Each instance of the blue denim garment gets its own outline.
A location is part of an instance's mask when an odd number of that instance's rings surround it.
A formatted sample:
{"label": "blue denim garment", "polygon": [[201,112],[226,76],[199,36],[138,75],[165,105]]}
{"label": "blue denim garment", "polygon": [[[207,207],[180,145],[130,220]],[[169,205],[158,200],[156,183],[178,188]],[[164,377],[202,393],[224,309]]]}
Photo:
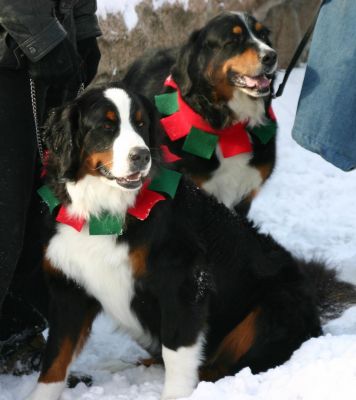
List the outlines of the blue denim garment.
{"label": "blue denim garment", "polygon": [[331,163],[343,170],[348,171],[356,167],[356,0],[327,0],[322,7],[313,36],[306,73],[304,80],[293,131],[293,137],[301,146],[318,154]]}

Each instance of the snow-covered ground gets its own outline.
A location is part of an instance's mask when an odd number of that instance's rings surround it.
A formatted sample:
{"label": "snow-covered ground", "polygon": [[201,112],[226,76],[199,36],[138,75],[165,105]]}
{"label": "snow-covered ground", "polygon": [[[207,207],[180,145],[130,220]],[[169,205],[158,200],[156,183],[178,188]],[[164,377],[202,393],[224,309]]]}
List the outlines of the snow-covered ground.
{"label": "snow-covered ground", "polygon": [[[293,122],[297,100],[303,76],[303,69],[296,69],[292,75],[282,98],[274,102],[274,107],[280,123],[278,142],[278,162],[275,172],[252,207],[251,217],[294,253],[309,258],[315,256],[322,257],[334,266],[338,267],[345,278],[356,282],[356,214],[355,209],[356,187],[356,172],[343,173],[324,161],[319,157],[302,149],[292,141],[290,133]],[[302,345],[288,362],[281,366],[258,375],[252,375],[248,367],[233,377],[228,377],[214,384],[202,382],[189,399],[194,400],[356,400],[356,307],[352,307],[338,320],[330,321],[325,327],[325,336],[310,340]],[[82,354],[75,364],[74,370],[92,374],[94,378],[94,385],[88,389],[83,383],[72,389],[66,389],[60,400],[159,400],[165,373],[161,366],[143,367],[134,365],[137,360],[145,356],[144,352],[126,336],[117,331],[110,320],[102,316],[96,321],[92,335]],[[23,377],[0,376],[0,400],[23,400],[35,384],[37,374]]]}

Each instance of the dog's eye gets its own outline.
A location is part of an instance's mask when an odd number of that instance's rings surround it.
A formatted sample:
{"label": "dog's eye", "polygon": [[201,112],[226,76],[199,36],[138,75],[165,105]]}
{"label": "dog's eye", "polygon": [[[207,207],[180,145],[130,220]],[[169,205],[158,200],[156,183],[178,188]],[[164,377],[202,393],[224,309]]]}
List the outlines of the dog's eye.
{"label": "dog's eye", "polygon": [[215,41],[209,40],[203,43],[203,47],[206,47],[210,49],[214,49],[219,48],[219,43]]}
{"label": "dog's eye", "polygon": [[145,125],[144,121],[142,120],[138,121],[137,122],[137,126],[141,128],[142,127]]}
{"label": "dog's eye", "polygon": [[259,38],[263,40],[264,41],[266,41],[268,36],[267,35],[266,33],[261,33],[260,35],[259,33]]}
{"label": "dog's eye", "polygon": [[224,47],[229,47],[237,44],[238,41],[236,40],[232,40],[228,41],[224,43]]}
{"label": "dog's eye", "polygon": [[261,40],[266,41],[268,41],[269,37],[269,31],[265,30],[258,32],[258,36]]}
{"label": "dog's eye", "polygon": [[113,128],[113,126],[109,124],[104,124],[103,127],[105,130],[112,130]]}

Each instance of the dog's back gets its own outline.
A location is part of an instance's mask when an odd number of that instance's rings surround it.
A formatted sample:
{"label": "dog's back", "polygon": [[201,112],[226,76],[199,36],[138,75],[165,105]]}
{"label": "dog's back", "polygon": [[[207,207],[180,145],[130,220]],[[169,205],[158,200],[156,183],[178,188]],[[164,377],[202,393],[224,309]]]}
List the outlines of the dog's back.
{"label": "dog's back", "polygon": [[173,49],[155,49],[147,51],[142,57],[138,59],[131,65],[124,78],[124,83],[134,91],[142,94],[153,102],[154,102],[154,96],[164,91],[164,82],[169,75],[172,67],[176,61],[177,56],[179,49],[177,48]]}

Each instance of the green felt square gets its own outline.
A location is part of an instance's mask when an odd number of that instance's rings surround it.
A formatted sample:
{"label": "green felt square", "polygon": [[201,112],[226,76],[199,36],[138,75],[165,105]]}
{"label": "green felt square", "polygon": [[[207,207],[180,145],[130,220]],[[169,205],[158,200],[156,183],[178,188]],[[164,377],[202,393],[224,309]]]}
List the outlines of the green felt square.
{"label": "green felt square", "polygon": [[189,134],[186,138],[182,148],[185,151],[198,156],[206,159],[210,159],[215,150],[217,144],[219,139],[217,135],[211,134],[198,129],[193,127]]}
{"label": "green felt square", "polygon": [[172,93],[167,93],[155,96],[155,103],[156,107],[160,113],[166,115],[170,115],[178,111],[179,107],[178,102],[178,95],[177,91]]}
{"label": "green felt square", "polygon": [[90,235],[121,235],[123,232],[124,219],[119,216],[108,213],[103,213],[98,217],[90,216],[89,227],[89,231]]}
{"label": "green felt square", "polygon": [[174,198],[182,175],[178,172],[161,167],[159,172],[155,178],[150,182],[149,189],[154,191],[163,192],[167,194],[172,198]]}
{"label": "green felt square", "polygon": [[266,125],[256,127],[252,129],[253,134],[255,134],[263,144],[267,144],[277,132],[277,125],[275,121],[272,121],[270,119]]}
{"label": "green felt square", "polygon": [[50,212],[52,212],[54,208],[60,204],[60,203],[59,199],[55,196],[51,189],[46,185],[44,185],[37,190],[37,192],[40,196],[45,202],[48,206],[50,210]]}

